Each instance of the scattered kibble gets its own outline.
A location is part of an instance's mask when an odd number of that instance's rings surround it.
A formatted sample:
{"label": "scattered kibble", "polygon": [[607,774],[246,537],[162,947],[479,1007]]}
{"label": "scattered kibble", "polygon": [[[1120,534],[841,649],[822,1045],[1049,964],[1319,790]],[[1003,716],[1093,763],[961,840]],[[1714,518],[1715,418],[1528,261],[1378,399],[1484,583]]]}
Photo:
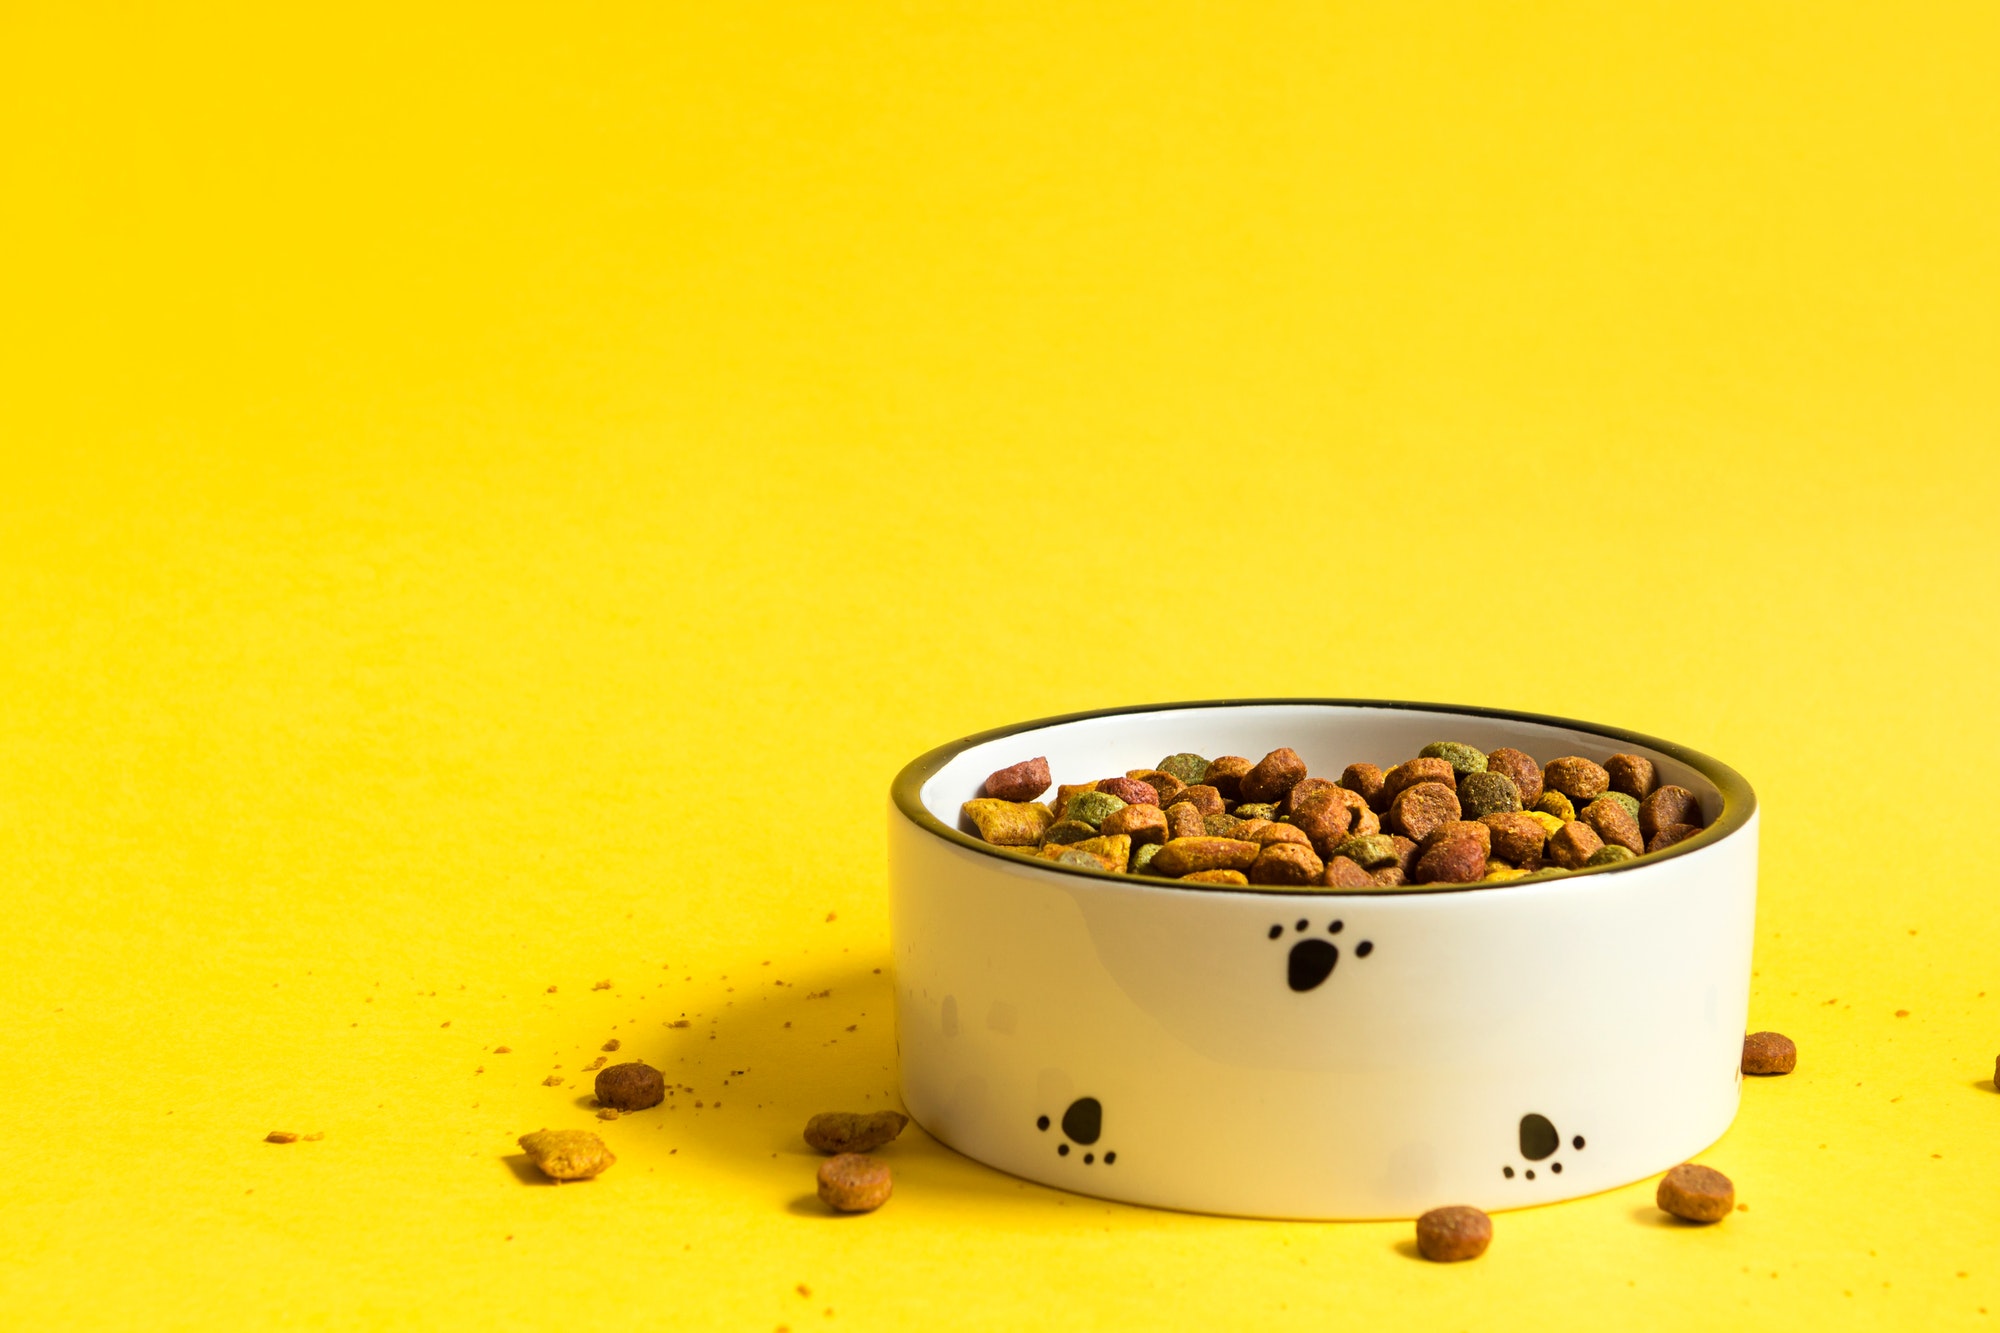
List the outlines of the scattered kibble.
{"label": "scattered kibble", "polygon": [[1735,1207],[1733,1184],[1723,1173],[1699,1164],[1685,1163],[1672,1168],[1662,1179],[1656,1194],[1657,1204],[1663,1211],[1687,1221],[1704,1224],[1714,1223],[1727,1216]]}
{"label": "scattered kibble", "polygon": [[908,1116],[896,1111],[886,1110],[873,1113],[827,1112],[813,1116],[804,1130],[805,1141],[816,1150],[830,1154],[871,1152],[892,1142],[908,1124]]}
{"label": "scattered kibble", "polygon": [[1763,1076],[1789,1074],[1795,1069],[1797,1056],[1796,1047],[1792,1040],[1777,1032],[1757,1032],[1745,1037],[1741,1069],[1744,1074]]}
{"label": "scattered kibble", "polygon": [[820,1199],[836,1211],[849,1213],[873,1211],[887,1201],[892,1191],[891,1173],[887,1163],[861,1153],[844,1153],[830,1158],[820,1166],[817,1175],[817,1188]]}
{"label": "scattered kibble", "polygon": [[1420,1216],[1416,1224],[1417,1246],[1423,1258],[1436,1262],[1456,1262],[1478,1258],[1488,1249],[1492,1236],[1492,1224],[1488,1215],[1475,1207],[1459,1205],[1433,1209]]}
{"label": "scattered kibble", "polygon": [[616,1158],[598,1136],[588,1131],[543,1129],[519,1138],[518,1143],[536,1167],[553,1180],[560,1182],[593,1178],[615,1163]]}
{"label": "scattered kibble", "polygon": [[595,1090],[597,1100],[604,1105],[623,1112],[642,1110],[661,1104],[665,1097],[665,1083],[661,1072],[641,1060],[610,1066],[596,1075]]}

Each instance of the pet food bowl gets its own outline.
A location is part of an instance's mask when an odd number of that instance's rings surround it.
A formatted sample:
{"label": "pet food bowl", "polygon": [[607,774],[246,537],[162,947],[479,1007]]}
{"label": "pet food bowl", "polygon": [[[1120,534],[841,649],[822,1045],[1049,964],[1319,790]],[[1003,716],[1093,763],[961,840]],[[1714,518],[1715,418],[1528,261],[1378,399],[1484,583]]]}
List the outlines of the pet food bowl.
{"label": "pet food bowl", "polygon": [[[1751,969],[1757,856],[1756,799],[1741,775],[1709,757],[1645,735],[1565,719],[1469,707],[1355,700],[1283,700],[1173,704],[1097,711],[996,729],[940,747],[910,763],[892,783],[889,860],[901,1092],[908,1111],[937,1139],[1014,1176],[1106,1199],[1208,1213],[1296,1219],[1410,1218],[1443,1203],[1497,1210],[1548,1203],[1634,1182],[1689,1158],[1723,1134],[1736,1112]],[[1350,890],[1195,887],[1031,860],[960,832],[960,808],[996,769],[1045,754],[1056,782],[1076,783],[1152,766],[1171,753],[1259,755],[1289,745],[1322,777],[1364,760],[1388,767],[1438,739],[1520,749],[1540,760],[1637,752],[1700,799],[1706,830],[1655,855],[1564,877],[1493,885]]]}

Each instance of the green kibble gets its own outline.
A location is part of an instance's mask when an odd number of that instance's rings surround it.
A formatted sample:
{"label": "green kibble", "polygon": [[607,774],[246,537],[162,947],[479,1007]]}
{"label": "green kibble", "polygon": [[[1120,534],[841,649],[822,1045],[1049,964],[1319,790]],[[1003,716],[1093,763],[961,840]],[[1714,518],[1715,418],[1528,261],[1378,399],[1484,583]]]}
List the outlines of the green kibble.
{"label": "green kibble", "polygon": [[1137,874],[1147,873],[1146,868],[1163,844],[1155,843],[1140,844],[1133,853],[1129,869],[1130,873]]}
{"label": "green kibble", "polygon": [[1545,790],[1536,803],[1535,809],[1554,816],[1565,822],[1576,819],[1576,812],[1570,800],[1561,793],[1553,790]]}
{"label": "green kibble", "polygon": [[1639,801],[1626,793],[1608,791],[1591,803],[1593,806],[1598,801],[1609,800],[1614,801],[1625,808],[1626,812],[1636,821],[1639,815]]}
{"label": "green kibble", "polygon": [[1511,778],[1505,774],[1491,771],[1480,771],[1459,777],[1457,794],[1465,820],[1475,820],[1490,814],[1517,812],[1522,808],[1518,788]]}
{"label": "green kibble", "polygon": [[1585,864],[1586,868],[1616,864],[1635,859],[1635,854],[1628,848],[1622,845],[1607,843],[1591,854]]}
{"label": "green kibble", "polygon": [[1238,818],[1244,820],[1254,819],[1275,820],[1277,812],[1276,804],[1260,803],[1250,803],[1237,806],[1232,813]]}
{"label": "green kibble", "polygon": [[1088,791],[1072,795],[1064,811],[1065,822],[1080,821],[1095,828],[1101,825],[1104,819],[1117,810],[1124,808],[1126,802],[1108,792]]}
{"label": "green kibble", "polygon": [[1098,836],[1098,829],[1087,823],[1078,820],[1066,819],[1053,824],[1043,836],[1043,844],[1071,844]]}
{"label": "green kibble", "polygon": [[1210,761],[1197,754],[1179,753],[1168,757],[1160,761],[1156,768],[1175,777],[1185,784],[1192,785],[1200,783]]}
{"label": "green kibble", "polygon": [[1333,855],[1347,857],[1365,869],[1374,870],[1396,862],[1398,858],[1396,846],[1391,836],[1379,834],[1347,837],[1333,849]]}
{"label": "green kibble", "polygon": [[1204,832],[1207,837],[1234,837],[1237,830],[1244,821],[1226,813],[1216,813],[1204,817]]}
{"label": "green kibble", "polygon": [[1450,763],[1461,781],[1469,775],[1487,771],[1488,765],[1485,753],[1465,744],[1453,742],[1434,742],[1423,747],[1419,753],[1420,757],[1440,758]]}

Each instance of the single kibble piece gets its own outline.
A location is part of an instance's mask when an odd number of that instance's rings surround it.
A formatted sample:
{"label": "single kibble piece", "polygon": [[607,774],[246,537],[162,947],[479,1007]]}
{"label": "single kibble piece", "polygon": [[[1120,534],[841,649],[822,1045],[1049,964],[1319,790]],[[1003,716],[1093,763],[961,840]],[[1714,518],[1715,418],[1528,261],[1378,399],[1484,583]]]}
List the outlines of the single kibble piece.
{"label": "single kibble piece", "polygon": [[1360,795],[1377,814],[1386,809],[1386,800],[1382,796],[1384,784],[1384,771],[1378,766],[1371,763],[1349,764],[1343,771],[1339,785]]}
{"label": "single kibble piece", "polygon": [[1606,796],[1592,802],[1583,809],[1578,819],[1590,826],[1605,843],[1621,846],[1635,855],[1644,851],[1645,842],[1636,819],[1621,803]]}
{"label": "single kibble piece", "polygon": [[1487,815],[1520,811],[1522,805],[1517,787],[1509,776],[1499,772],[1481,771],[1460,777],[1457,792],[1466,819],[1478,819]]}
{"label": "single kibble piece", "polygon": [[1213,786],[1203,783],[1196,783],[1188,786],[1171,800],[1170,805],[1191,805],[1203,816],[1224,813],[1227,807],[1221,792]]}
{"label": "single kibble piece", "polygon": [[1062,812],[1063,819],[1083,822],[1094,827],[1101,825],[1103,819],[1115,811],[1125,806],[1126,802],[1118,796],[1102,790],[1092,790],[1078,793],[1070,797]]}
{"label": "single kibble piece", "polygon": [[1591,827],[1579,821],[1571,820],[1549,838],[1545,848],[1545,859],[1564,869],[1579,869],[1588,863],[1590,857],[1605,844]]}
{"label": "single kibble piece", "polygon": [[1252,883],[1273,886],[1308,886],[1317,883],[1324,872],[1323,860],[1310,846],[1286,842],[1267,843],[1247,874]]}
{"label": "single kibble piece", "polygon": [[1169,839],[1202,836],[1205,832],[1205,818],[1203,812],[1191,802],[1183,801],[1170,805],[1165,811]]}
{"label": "single kibble piece", "polygon": [[1209,761],[1202,756],[1190,753],[1182,753],[1163,758],[1156,767],[1187,785],[1200,783],[1209,766]]}
{"label": "single kibble piece", "polygon": [[661,1104],[665,1096],[664,1080],[660,1071],[641,1061],[634,1061],[608,1067],[598,1072],[595,1082],[595,1092],[598,1102],[623,1112],[642,1110]]}
{"label": "single kibble piece", "polygon": [[1487,755],[1472,746],[1455,742],[1434,742],[1423,747],[1419,752],[1420,757],[1442,758],[1451,765],[1461,779],[1469,775],[1487,771],[1489,766]]}
{"label": "single kibble piece", "polygon": [[1434,845],[1447,837],[1456,836],[1473,838],[1477,843],[1483,858],[1492,855],[1491,828],[1483,822],[1468,820],[1455,820],[1441,824],[1431,832],[1420,846],[1420,852],[1427,851]]}
{"label": "single kibble piece", "polygon": [[1364,888],[1373,886],[1376,882],[1370,872],[1345,855],[1336,855],[1325,862],[1325,867],[1321,881],[1324,886],[1336,888]]}
{"label": "single kibble piece", "polygon": [[1371,870],[1398,863],[1398,853],[1392,836],[1379,834],[1371,835],[1350,835],[1332,849],[1335,856],[1348,858],[1359,866]]}
{"label": "single kibble piece", "polygon": [[828,1112],[813,1116],[804,1129],[804,1140],[816,1150],[829,1154],[870,1152],[893,1141],[907,1125],[909,1117],[896,1110],[885,1110],[872,1113]]}
{"label": "single kibble piece", "polygon": [[1383,887],[1400,887],[1406,884],[1406,872],[1399,866],[1392,865],[1372,872],[1371,879],[1375,885]]}
{"label": "single kibble piece", "polygon": [[543,1129],[519,1138],[518,1143],[536,1167],[553,1180],[560,1182],[593,1178],[615,1163],[616,1157],[596,1134],[585,1131]]}
{"label": "single kibble piece", "polygon": [[1247,822],[1227,813],[1219,813],[1205,816],[1203,822],[1203,835],[1211,837],[1235,837]]}
{"label": "single kibble piece", "polygon": [[1403,790],[1424,782],[1440,783],[1455,792],[1457,782],[1457,773],[1446,760],[1434,757],[1420,757],[1398,765],[1385,773],[1382,800],[1392,806],[1395,799]]}
{"label": "single kibble piece", "polygon": [[1240,799],[1249,802],[1275,802],[1307,775],[1307,765],[1295,751],[1287,747],[1282,747],[1269,753],[1242,777],[1240,783]]}
{"label": "single kibble piece", "polygon": [[1574,804],[1584,804],[1594,800],[1609,788],[1609,775],[1603,767],[1585,758],[1574,756],[1568,756],[1552,760],[1544,769],[1544,789],[1560,792]]}
{"label": "single kibble piece", "polygon": [[1310,847],[1312,842],[1306,833],[1291,823],[1266,822],[1252,834],[1239,834],[1267,846],[1277,843],[1290,843]]}
{"label": "single kibble piece", "polygon": [[1099,831],[1090,824],[1079,820],[1064,819],[1048,827],[1042,839],[1043,846],[1074,843],[1096,836]]}
{"label": "single kibble piece", "polygon": [[982,839],[991,844],[1007,846],[1024,846],[1037,844],[1054,821],[1050,809],[1038,803],[1020,803],[988,798],[966,801],[962,813],[978,830]]}
{"label": "single kibble piece", "polygon": [[1656,852],[1692,837],[1704,830],[1700,826],[1691,824],[1669,824],[1660,828],[1649,838],[1645,850],[1649,853]]}
{"label": "single kibble piece", "polygon": [[1500,859],[1522,869],[1531,871],[1540,868],[1544,844],[1550,831],[1532,814],[1511,812],[1482,816],[1479,822],[1489,827],[1492,853]]}
{"label": "single kibble piece", "polygon": [[1673,824],[1703,825],[1703,820],[1699,803],[1694,793],[1683,787],[1669,785],[1658,788],[1642,801],[1639,816],[1640,827],[1649,840],[1660,829]]}
{"label": "single kibble piece", "polygon": [[1046,757],[1038,757],[996,771],[987,778],[981,793],[986,797],[1009,802],[1029,802],[1037,799],[1048,790],[1052,780]]}
{"label": "single kibble piece", "polygon": [[1492,1238],[1492,1225],[1489,1216],[1479,1209],[1468,1206],[1448,1206],[1430,1210],[1419,1217],[1416,1224],[1417,1246],[1422,1257],[1433,1262],[1453,1262],[1476,1259],[1486,1251]]}
{"label": "single kibble piece", "polygon": [[1420,850],[1418,843],[1407,837],[1399,835],[1391,835],[1391,841],[1396,850],[1397,859],[1396,867],[1402,871],[1406,880],[1413,869]]}
{"label": "single kibble piece", "polygon": [[1343,787],[1335,787],[1333,791],[1334,798],[1346,805],[1352,814],[1352,821],[1349,831],[1350,836],[1369,836],[1381,833],[1381,821],[1377,814],[1360,794]]}
{"label": "single kibble piece", "polygon": [[1278,808],[1275,803],[1245,803],[1237,806],[1230,812],[1240,819],[1268,821],[1277,818]]}
{"label": "single kibble piece", "polygon": [[1388,818],[1390,825],[1403,834],[1419,842],[1440,824],[1460,818],[1462,811],[1454,791],[1449,787],[1437,782],[1422,782],[1399,791],[1391,803]]}
{"label": "single kibble piece", "polygon": [[1097,785],[1097,791],[1114,795],[1127,804],[1158,805],[1160,797],[1157,791],[1151,784],[1128,777],[1102,779]]}
{"label": "single kibble piece", "polygon": [[1688,1221],[1705,1224],[1719,1221],[1733,1211],[1735,1203],[1733,1185],[1727,1176],[1711,1168],[1693,1163],[1685,1163],[1671,1169],[1661,1180],[1656,1197],[1658,1206],[1665,1212]]}
{"label": "single kibble piece", "polygon": [[1142,843],[1135,846],[1128,870],[1132,874],[1150,873],[1148,869],[1149,863],[1159,850],[1162,843]]}
{"label": "single kibble piece", "polygon": [[1501,882],[1526,877],[1530,872],[1526,870],[1509,866],[1499,862],[1489,862],[1487,873],[1482,878],[1482,882]]}
{"label": "single kibble piece", "polygon": [[1606,761],[1605,768],[1609,777],[1611,790],[1628,795],[1637,800],[1643,800],[1657,785],[1657,776],[1653,762],[1642,756],[1627,754],[1616,754]]}
{"label": "single kibble piece", "polygon": [[1532,808],[1543,792],[1542,765],[1522,751],[1509,747],[1503,747],[1487,753],[1487,771],[1504,774],[1514,782],[1524,808]]}
{"label": "single kibble piece", "polygon": [[1114,812],[1106,818],[1101,826],[1103,835],[1127,835],[1136,844],[1167,841],[1169,827],[1167,815],[1158,807],[1148,804],[1132,804]]}
{"label": "single kibble piece", "polygon": [[1315,848],[1322,856],[1329,855],[1333,846],[1350,835],[1354,813],[1342,796],[1352,794],[1336,789],[1313,792],[1305,797],[1291,815],[1291,824],[1305,833]]}
{"label": "single kibble piece", "polygon": [[1640,808],[1640,801],[1625,793],[1612,790],[1601,795],[1597,800],[1614,802],[1626,810],[1636,823]]}
{"label": "single kibble piece", "polygon": [[1588,857],[1585,863],[1586,868],[1591,868],[1617,864],[1635,859],[1637,854],[1621,844],[1607,843],[1599,848]]}
{"label": "single kibble piece", "polygon": [[1181,878],[1182,883],[1202,883],[1232,886],[1248,886],[1249,880],[1242,871],[1230,869],[1216,869],[1191,873]]}
{"label": "single kibble piece", "polygon": [[1576,808],[1565,794],[1552,790],[1544,790],[1534,805],[1536,811],[1551,815],[1561,822],[1568,822],[1576,817]]}
{"label": "single kibble piece", "polygon": [[1419,884],[1470,883],[1482,879],[1486,872],[1486,855],[1477,838],[1463,834],[1452,834],[1439,839],[1418,859],[1413,880]]}
{"label": "single kibble piece", "polygon": [[1225,836],[1248,841],[1262,842],[1260,832],[1271,825],[1272,821],[1262,818],[1239,819],[1234,829],[1214,835]]}
{"label": "single kibble piece", "polygon": [[1254,766],[1248,758],[1241,756],[1222,756],[1210,762],[1199,780],[1199,784],[1213,787],[1227,800],[1232,803],[1240,799],[1240,788],[1242,779]]}
{"label": "single kibble piece", "polygon": [[1188,785],[1173,775],[1157,769],[1128,771],[1125,776],[1145,783],[1155,789],[1158,799],[1155,803],[1164,807]]}
{"label": "single kibble piece", "polygon": [[822,1163],[817,1175],[818,1194],[821,1200],[836,1211],[853,1213],[873,1211],[887,1201],[892,1192],[891,1172],[886,1163],[864,1154],[849,1152],[835,1156]]}
{"label": "single kibble piece", "polygon": [[1132,841],[1128,834],[1101,835],[1072,844],[1069,850],[1094,854],[1106,859],[1106,868],[1122,874],[1129,864]]}
{"label": "single kibble piece", "polygon": [[1252,841],[1215,837],[1171,839],[1152,860],[1153,873],[1177,877],[1216,869],[1247,870],[1263,851],[1262,845]]}
{"label": "single kibble piece", "polygon": [[1288,817],[1303,798],[1319,790],[1332,790],[1338,787],[1336,783],[1324,778],[1307,777],[1301,780],[1287,791],[1277,807],[1278,813]]}
{"label": "single kibble piece", "polygon": [[1796,1047],[1792,1040],[1777,1032],[1760,1032],[1747,1035],[1744,1042],[1741,1070],[1746,1074],[1762,1076],[1789,1074],[1795,1070],[1797,1056]]}
{"label": "single kibble piece", "polygon": [[1125,858],[1117,858],[1103,851],[1096,850],[1091,844],[1104,842],[1102,838],[1093,838],[1071,845],[1048,844],[1041,849],[1039,858],[1056,864],[1119,873],[1125,871],[1128,863]]}

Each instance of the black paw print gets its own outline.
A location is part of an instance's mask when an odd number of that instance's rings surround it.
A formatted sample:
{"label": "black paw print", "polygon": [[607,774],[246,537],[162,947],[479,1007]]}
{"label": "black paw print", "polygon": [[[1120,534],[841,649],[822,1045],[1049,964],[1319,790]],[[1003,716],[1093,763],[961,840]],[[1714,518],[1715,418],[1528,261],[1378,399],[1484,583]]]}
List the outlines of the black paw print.
{"label": "black paw print", "polygon": [[[1101,1136],[1103,1115],[1101,1103],[1096,1098],[1086,1097],[1073,1101],[1063,1114],[1060,1124],[1063,1134],[1080,1146],[1088,1147],[1095,1144]],[[1037,1118],[1037,1130],[1046,1131],[1051,1128],[1051,1120],[1046,1114]],[[1072,1144],[1061,1141],[1056,1150],[1059,1156],[1070,1156]],[[1103,1163],[1108,1166],[1116,1162],[1116,1151],[1105,1151],[1102,1156]],[[1086,1151],[1082,1159],[1085,1165],[1093,1165],[1097,1160],[1097,1153]]]}
{"label": "black paw print", "polygon": [[[1549,1119],[1539,1114],[1531,1113],[1522,1117],[1519,1123],[1519,1146],[1522,1157],[1531,1162],[1542,1162],[1552,1157],[1562,1146],[1561,1134]],[[1585,1148],[1586,1142],[1583,1136],[1577,1134],[1571,1141],[1571,1146],[1579,1152]],[[1548,1161],[1547,1170],[1554,1174],[1561,1174],[1563,1167],[1560,1161]],[[1511,1180],[1517,1174],[1511,1164],[1503,1167],[1503,1176]],[[1536,1169],[1528,1168],[1524,1170],[1525,1180],[1536,1180]]]}
{"label": "black paw print", "polygon": [[[1339,960],[1340,949],[1328,939],[1312,936],[1297,941],[1290,950],[1287,962],[1287,982],[1294,992],[1305,992],[1317,988],[1331,976]],[[1373,951],[1373,941],[1362,939],[1353,946],[1353,957],[1366,959]],[[1344,928],[1344,921],[1335,919],[1326,926],[1327,935],[1339,935]],[[1275,941],[1286,935],[1285,926],[1278,924],[1269,928],[1268,938]],[[1293,929],[1302,934],[1310,929],[1311,922],[1305,919],[1298,919]]]}

